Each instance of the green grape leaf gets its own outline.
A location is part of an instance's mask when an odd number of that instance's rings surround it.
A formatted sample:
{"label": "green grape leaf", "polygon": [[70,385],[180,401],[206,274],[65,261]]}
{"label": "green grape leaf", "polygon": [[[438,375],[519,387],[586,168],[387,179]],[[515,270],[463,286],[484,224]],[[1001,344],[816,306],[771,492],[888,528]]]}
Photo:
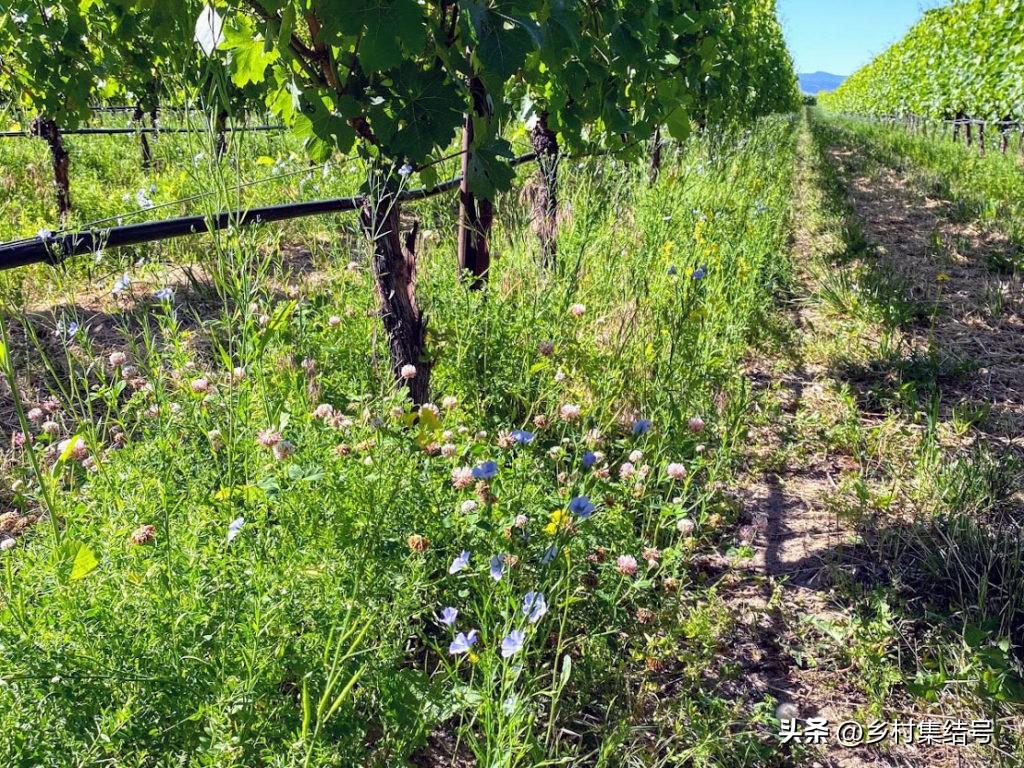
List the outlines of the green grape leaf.
{"label": "green grape leaf", "polygon": [[473,149],[469,156],[467,166],[467,184],[470,192],[475,196],[493,201],[498,193],[510,189],[515,176],[515,171],[506,161],[514,156],[510,143],[503,139],[495,139],[487,142]]}

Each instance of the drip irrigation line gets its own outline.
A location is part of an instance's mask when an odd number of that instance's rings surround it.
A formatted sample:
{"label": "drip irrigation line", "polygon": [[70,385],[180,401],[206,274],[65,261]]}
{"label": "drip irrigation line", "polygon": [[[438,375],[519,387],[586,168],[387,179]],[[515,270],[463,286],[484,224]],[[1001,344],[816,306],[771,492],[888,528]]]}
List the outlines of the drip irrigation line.
{"label": "drip irrigation line", "polygon": [[[140,127],[111,128],[87,127],[74,129],[60,130],[61,136],[72,135],[119,135],[152,134],[193,133],[207,133],[208,129],[202,128],[174,127]],[[230,126],[226,128],[226,132],[250,131],[255,132],[277,131],[286,130],[286,126],[280,125],[260,125],[256,126]],[[0,138],[37,138],[26,129],[25,131],[0,131]]]}
{"label": "drip irrigation line", "polygon": [[[230,226],[242,227],[309,216],[358,210],[365,204],[363,195],[222,212],[209,217],[196,215],[108,228],[45,235],[0,245],[0,269],[8,269],[43,262],[55,265],[72,256],[95,252],[101,249],[144,243],[224,229]],[[406,191],[397,195],[397,202],[412,202],[426,199],[457,188],[463,179],[460,175],[434,186]],[[536,160],[536,153],[529,153],[510,160],[510,165],[515,166]]]}
{"label": "drip irrigation line", "polygon": [[[96,112],[133,112],[138,108],[131,105],[90,105],[89,110]],[[198,107],[185,107],[157,105],[156,110],[160,112],[199,112],[206,111]],[[148,114],[150,110],[145,108],[142,110]]]}

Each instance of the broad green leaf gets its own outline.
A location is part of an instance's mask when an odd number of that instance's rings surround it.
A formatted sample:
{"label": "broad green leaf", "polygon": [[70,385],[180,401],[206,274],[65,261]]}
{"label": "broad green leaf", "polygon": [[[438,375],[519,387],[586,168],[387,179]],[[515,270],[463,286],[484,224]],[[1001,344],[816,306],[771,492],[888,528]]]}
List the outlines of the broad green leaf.
{"label": "broad green leaf", "polygon": [[77,543],[75,555],[69,576],[70,581],[78,580],[86,576],[98,567],[98,561],[89,547],[82,543]]}

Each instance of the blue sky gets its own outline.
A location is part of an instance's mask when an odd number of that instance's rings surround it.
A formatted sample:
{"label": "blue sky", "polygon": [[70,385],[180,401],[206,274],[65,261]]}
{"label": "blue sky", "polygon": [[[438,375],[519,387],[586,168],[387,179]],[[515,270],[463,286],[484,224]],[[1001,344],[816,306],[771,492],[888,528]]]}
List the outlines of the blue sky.
{"label": "blue sky", "polygon": [[852,73],[901,37],[920,17],[924,10],[946,4],[944,0],[778,0],[778,11],[790,50],[794,58],[797,71],[807,73],[821,70],[844,76]]}

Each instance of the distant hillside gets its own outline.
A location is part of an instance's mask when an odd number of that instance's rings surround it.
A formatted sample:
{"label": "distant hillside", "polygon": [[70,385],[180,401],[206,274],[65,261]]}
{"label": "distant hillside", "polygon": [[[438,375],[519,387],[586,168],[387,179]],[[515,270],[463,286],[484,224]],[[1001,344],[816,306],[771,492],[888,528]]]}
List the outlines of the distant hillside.
{"label": "distant hillside", "polygon": [[827,72],[818,71],[813,73],[798,75],[800,88],[803,93],[810,94],[817,94],[822,91],[830,91],[835,89],[845,80],[844,76],[835,75]]}

